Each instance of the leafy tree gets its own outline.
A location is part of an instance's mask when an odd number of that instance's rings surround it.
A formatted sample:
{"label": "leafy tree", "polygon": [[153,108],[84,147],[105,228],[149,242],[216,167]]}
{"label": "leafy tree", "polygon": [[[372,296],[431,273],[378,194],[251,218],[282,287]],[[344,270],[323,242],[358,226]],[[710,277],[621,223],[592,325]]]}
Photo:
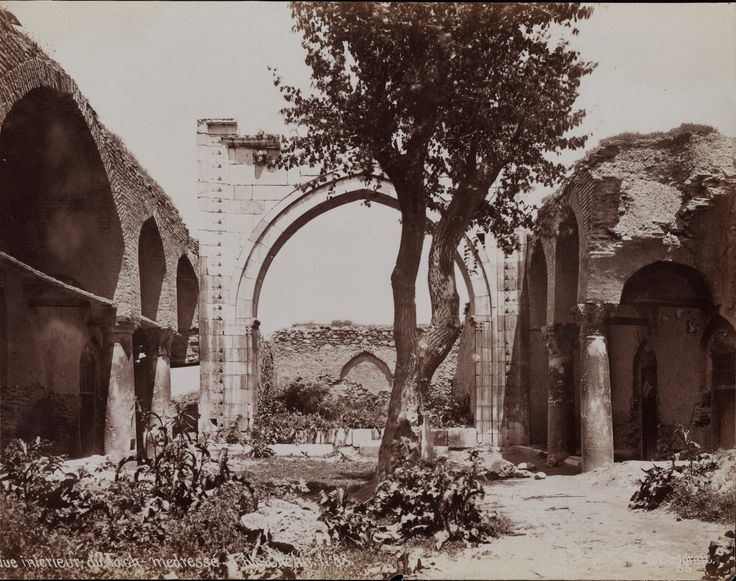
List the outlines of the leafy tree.
{"label": "leafy tree", "polygon": [[[461,325],[453,259],[463,236],[471,230],[491,232],[506,251],[514,247],[516,228],[530,225],[530,210],[517,197],[539,183],[552,187],[566,171],[549,153],[582,147],[586,137],[569,135],[581,122],[585,112],[574,108],[581,79],[595,68],[562,40],[562,32],[577,34],[576,23],[589,17],[593,9],[573,4],[362,3],[292,3],[294,30],[300,33],[311,73],[311,89],[307,92],[274,79],[287,103],[282,112],[287,122],[305,128],[304,133],[285,140],[279,164],[283,167],[311,166],[320,168],[319,176],[307,186],[328,182],[338,174],[364,175],[367,184],[380,172],[392,182],[398,198],[402,228],[397,260],[391,276],[397,361],[386,431],[379,459],[379,477],[393,465],[392,442],[403,436],[418,437],[424,403],[432,375],[459,335]],[[430,215],[437,219],[432,230],[428,278],[432,312],[431,324],[423,331],[417,329],[415,298],[416,280]]]}

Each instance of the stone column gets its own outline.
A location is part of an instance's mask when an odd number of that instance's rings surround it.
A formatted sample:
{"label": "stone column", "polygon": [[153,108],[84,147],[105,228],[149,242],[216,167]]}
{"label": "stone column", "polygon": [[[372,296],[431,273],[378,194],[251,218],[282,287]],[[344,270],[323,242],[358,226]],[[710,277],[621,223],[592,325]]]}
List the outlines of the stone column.
{"label": "stone column", "polygon": [[590,471],[613,463],[613,439],[610,368],[606,332],[606,326],[615,309],[614,305],[603,303],[586,303],[577,306],[577,315],[581,322],[581,332],[580,336],[581,348],[581,437],[583,472]]}
{"label": "stone column", "polygon": [[112,358],[106,405],[104,445],[104,452],[118,460],[123,457],[136,454],[135,392],[134,367],[132,337],[134,326],[132,322],[127,320],[117,320],[113,325],[109,334],[109,340],[112,345]]}
{"label": "stone column", "polygon": [[574,453],[575,437],[574,363],[575,347],[578,332],[577,325],[566,323],[555,323],[545,326],[542,330],[548,354],[549,374],[547,405],[547,436],[548,464],[555,465]]}
{"label": "stone column", "polygon": [[171,373],[170,368],[171,348],[171,344],[173,336],[173,331],[169,329],[160,329],[155,348],[155,355],[153,358],[155,367],[153,375],[153,392],[151,406],[151,411],[159,416],[164,420],[170,410],[171,404]]}

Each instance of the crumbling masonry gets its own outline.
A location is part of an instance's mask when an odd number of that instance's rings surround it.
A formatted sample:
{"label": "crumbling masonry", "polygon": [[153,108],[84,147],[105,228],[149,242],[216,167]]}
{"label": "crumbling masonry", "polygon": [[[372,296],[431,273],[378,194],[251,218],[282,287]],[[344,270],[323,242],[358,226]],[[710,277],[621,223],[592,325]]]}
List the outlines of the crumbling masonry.
{"label": "crumbling masonry", "polygon": [[186,362],[190,335],[196,334],[198,282],[196,273],[197,247],[168,196],[139,165],[120,140],[98,121],[97,116],[72,79],[23,32],[13,15],[0,11],[0,434],[3,445],[9,438],[40,436],[54,441],[58,451],[78,456],[104,452],[118,456],[134,454],[141,444],[142,414],[136,414],[136,400],[143,412],[163,413],[170,399],[170,366]]}
{"label": "crumbling masonry", "polygon": [[555,459],[582,452],[584,470],[592,469],[620,459],[662,457],[683,444],[682,425],[690,438],[706,449],[734,447],[734,412],[736,371],[736,141],[706,127],[685,125],[668,133],[620,136],[606,140],[581,161],[564,187],[540,208],[535,234],[526,241],[520,316],[506,400],[507,443],[530,443],[545,446]]}

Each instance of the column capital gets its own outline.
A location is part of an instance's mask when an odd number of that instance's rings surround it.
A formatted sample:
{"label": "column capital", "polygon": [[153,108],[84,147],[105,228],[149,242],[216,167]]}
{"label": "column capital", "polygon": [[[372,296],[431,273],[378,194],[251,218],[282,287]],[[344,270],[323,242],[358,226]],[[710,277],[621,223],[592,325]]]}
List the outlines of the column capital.
{"label": "column capital", "polygon": [[109,329],[112,334],[116,337],[132,336],[135,330],[136,326],[135,322],[129,318],[115,318],[111,321],[111,325]]}
{"label": "column capital", "polygon": [[591,334],[600,335],[604,334],[605,327],[609,319],[615,314],[618,304],[597,302],[588,302],[586,303],[578,304],[574,309],[575,318],[580,322],[582,332],[586,334]]}
{"label": "column capital", "polygon": [[170,351],[171,343],[174,333],[173,329],[169,328],[150,327],[141,330],[144,340],[143,346],[147,355],[152,356],[170,355]]}

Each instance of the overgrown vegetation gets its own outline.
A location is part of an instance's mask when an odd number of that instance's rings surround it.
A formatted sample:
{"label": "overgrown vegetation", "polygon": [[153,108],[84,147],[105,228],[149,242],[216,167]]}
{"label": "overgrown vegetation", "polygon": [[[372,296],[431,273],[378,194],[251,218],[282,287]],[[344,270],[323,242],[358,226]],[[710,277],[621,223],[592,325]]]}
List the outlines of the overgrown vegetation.
{"label": "overgrown vegetation", "polygon": [[[343,381],[348,386],[347,390],[337,393],[327,378],[324,383],[296,381],[279,391],[272,388],[270,397],[261,399],[256,425],[251,434],[252,442],[279,443],[309,443],[319,431],[362,428],[382,430],[387,420],[389,392],[374,394],[359,385]],[[432,426],[436,428],[473,425],[468,401],[459,401],[454,397],[449,385],[434,388],[425,406],[432,418]]]}
{"label": "overgrown vegetation", "polygon": [[[99,577],[120,576],[157,577],[167,570],[166,563],[157,563],[154,558],[179,556],[187,560],[175,566],[176,574],[204,578],[221,577],[227,574],[226,563],[231,552],[266,550],[251,546],[239,525],[241,515],[256,510],[260,493],[244,478],[232,475],[224,452],[214,461],[205,447],[191,442],[183,432],[170,439],[165,432],[159,435],[151,458],[123,459],[116,468],[104,462],[92,474],[83,468],[73,472],[64,472],[63,457],[46,454],[48,444],[39,439],[29,442],[14,439],[5,449],[0,470],[0,506],[4,529],[0,541],[0,554],[19,563],[21,558],[39,555],[80,559],[85,573]],[[42,569],[20,566],[8,572],[15,577],[67,577],[70,573],[59,566]],[[125,556],[125,565],[117,565],[111,556]]]}
{"label": "overgrown vegetation", "polygon": [[671,465],[665,466],[654,466],[644,470],[646,476],[640,480],[640,486],[630,499],[629,508],[651,510],[664,505],[681,517],[733,524],[733,516],[736,512],[736,450],[720,450],[714,454],[700,453],[698,444],[689,439],[687,430],[681,428],[685,444],[684,449],[672,455]]}
{"label": "overgrown vegetation", "polygon": [[451,470],[444,462],[426,463],[421,460],[418,445],[406,437],[395,443],[402,448],[396,453],[405,459],[377,486],[374,496],[361,504],[350,501],[342,488],[321,495],[322,519],[327,525],[331,535],[335,540],[349,546],[370,547],[382,544],[401,543],[416,537],[432,537],[438,549],[447,541],[462,541],[469,545],[486,541],[509,530],[509,524],[506,518],[494,513],[484,513],[477,505],[484,495],[476,451],[470,454],[470,467],[467,471]]}

